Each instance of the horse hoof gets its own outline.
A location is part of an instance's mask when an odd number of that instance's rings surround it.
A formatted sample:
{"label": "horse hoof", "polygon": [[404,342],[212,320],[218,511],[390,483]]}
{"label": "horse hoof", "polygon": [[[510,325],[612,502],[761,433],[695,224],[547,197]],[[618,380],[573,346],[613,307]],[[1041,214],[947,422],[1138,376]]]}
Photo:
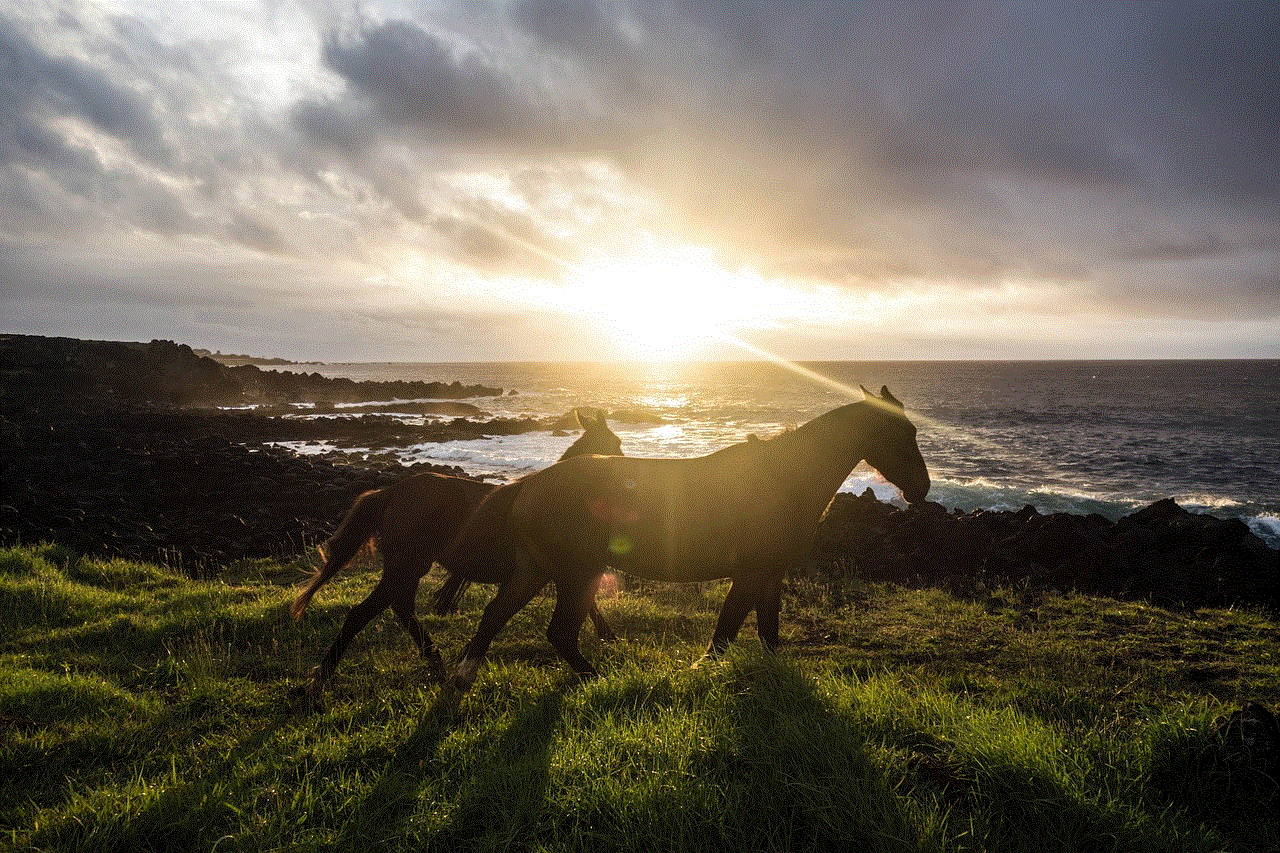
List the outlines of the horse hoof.
{"label": "horse hoof", "polygon": [[431,680],[437,683],[443,683],[448,681],[448,675],[444,660],[438,650],[432,649],[423,655],[426,659]]}
{"label": "horse hoof", "polygon": [[459,664],[453,676],[452,681],[453,686],[461,691],[465,691],[469,689],[476,679],[481,659],[463,659]]}
{"label": "horse hoof", "polygon": [[323,712],[324,708],[320,689],[312,683],[299,685],[290,690],[288,695],[291,700],[302,703],[307,711],[318,713]]}

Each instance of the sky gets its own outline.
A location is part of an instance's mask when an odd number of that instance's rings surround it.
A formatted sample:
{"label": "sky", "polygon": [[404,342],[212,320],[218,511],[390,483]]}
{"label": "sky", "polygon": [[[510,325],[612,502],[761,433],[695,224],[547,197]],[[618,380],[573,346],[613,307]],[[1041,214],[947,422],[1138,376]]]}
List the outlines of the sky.
{"label": "sky", "polygon": [[326,361],[497,361],[776,357],[790,359],[1280,358],[1280,4],[868,3],[525,0],[514,2],[129,2],[0,4],[0,331],[115,340],[167,339],[226,352]]}

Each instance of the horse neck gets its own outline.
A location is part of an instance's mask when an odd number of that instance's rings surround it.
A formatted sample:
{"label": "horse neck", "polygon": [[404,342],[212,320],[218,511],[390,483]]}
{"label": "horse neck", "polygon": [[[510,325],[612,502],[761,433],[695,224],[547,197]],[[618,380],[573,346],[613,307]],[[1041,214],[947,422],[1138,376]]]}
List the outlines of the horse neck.
{"label": "horse neck", "polygon": [[815,493],[826,495],[826,501],[830,500],[852,471],[865,458],[869,434],[869,421],[865,404],[855,403],[836,409],[810,421],[780,439],[786,439],[786,446],[782,448],[795,478],[810,486]]}
{"label": "horse neck", "polygon": [[604,454],[604,450],[594,450],[594,443],[590,437],[590,433],[585,431],[582,435],[564,451],[559,461],[561,461],[578,455],[597,454]]}

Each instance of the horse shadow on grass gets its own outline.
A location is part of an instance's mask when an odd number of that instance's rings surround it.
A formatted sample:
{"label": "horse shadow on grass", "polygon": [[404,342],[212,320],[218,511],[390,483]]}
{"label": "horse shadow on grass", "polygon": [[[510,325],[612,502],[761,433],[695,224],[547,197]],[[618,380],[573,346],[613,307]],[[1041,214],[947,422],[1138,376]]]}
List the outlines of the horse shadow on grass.
{"label": "horse shadow on grass", "polygon": [[920,845],[905,806],[876,764],[864,732],[858,731],[850,718],[837,712],[820,694],[813,678],[782,658],[772,655],[740,654],[724,664],[723,676],[727,681],[727,723],[732,734],[727,753],[711,758],[726,777],[717,847],[725,849],[828,849],[919,850]]}
{"label": "horse shadow on grass", "polygon": [[[440,744],[457,725],[461,695],[458,691],[447,688],[437,689],[429,707],[424,711],[411,735],[400,743],[373,786],[360,802],[345,818],[337,849],[362,849],[370,843],[380,841],[393,842],[399,838],[406,823],[418,808],[421,790],[427,783],[437,761]],[[371,837],[376,827],[376,837]]]}
{"label": "horse shadow on grass", "polygon": [[[152,763],[144,774],[145,762],[135,762],[140,777],[148,778],[148,787],[160,789],[135,815],[93,825],[87,838],[83,836],[83,821],[75,817],[49,822],[29,838],[33,847],[41,849],[64,849],[71,845],[104,849],[201,849],[207,846],[209,827],[230,823],[229,803],[237,792],[251,787],[258,781],[241,773],[255,755],[270,750],[287,721],[275,718],[237,739],[232,747],[217,739],[183,756],[182,763]],[[197,696],[139,725],[133,739],[140,743],[151,743],[177,728],[211,722],[219,715],[203,696]],[[205,766],[206,760],[221,755],[212,765],[212,770],[193,779],[183,766]],[[48,807],[66,801],[76,789],[67,784],[56,801],[46,801]]]}
{"label": "horse shadow on grass", "polygon": [[[522,702],[473,768],[467,768],[446,826],[433,833],[433,843],[456,839],[461,843],[478,836],[518,838],[539,815],[547,786],[551,746],[558,727],[565,693],[573,684],[565,683],[553,686]],[[354,847],[376,841],[402,841],[406,825],[421,806],[421,793],[436,775],[451,776],[457,771],[440,766],[439,750],[441,742],[460,724],[461,692],[443,687],[413,733],[399,747],[368,794],[346,818],[338,848]],[[505,792],[501,808],[495,808],[494,790]]]}

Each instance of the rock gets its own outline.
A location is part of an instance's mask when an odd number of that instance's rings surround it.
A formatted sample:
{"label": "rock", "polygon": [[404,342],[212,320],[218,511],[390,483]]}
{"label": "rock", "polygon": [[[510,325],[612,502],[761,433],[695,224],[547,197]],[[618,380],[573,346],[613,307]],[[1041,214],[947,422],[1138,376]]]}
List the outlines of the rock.
{"label": "rock", "polygon": [[961,594],[988,579],[999,582],[1117,596],[1145,598],[1166,606],[1193,607],[1250,604],[1280,610],[1280,551],[1268,548],[1240,522],[1191,513],[1171,501],[1160,501],[1115,523],[1099,515],[1078,516],[1062,513],[1042,515],[1030,505],[1017,512],[950,513],[928,502],[901,509],[880,503],[869,490],[858,496],[840,494],[831,502],[818,529],[812,570],[817,577],[837,577],[837,566],[856,565],[858,576],[875,581],[933,585]]}

